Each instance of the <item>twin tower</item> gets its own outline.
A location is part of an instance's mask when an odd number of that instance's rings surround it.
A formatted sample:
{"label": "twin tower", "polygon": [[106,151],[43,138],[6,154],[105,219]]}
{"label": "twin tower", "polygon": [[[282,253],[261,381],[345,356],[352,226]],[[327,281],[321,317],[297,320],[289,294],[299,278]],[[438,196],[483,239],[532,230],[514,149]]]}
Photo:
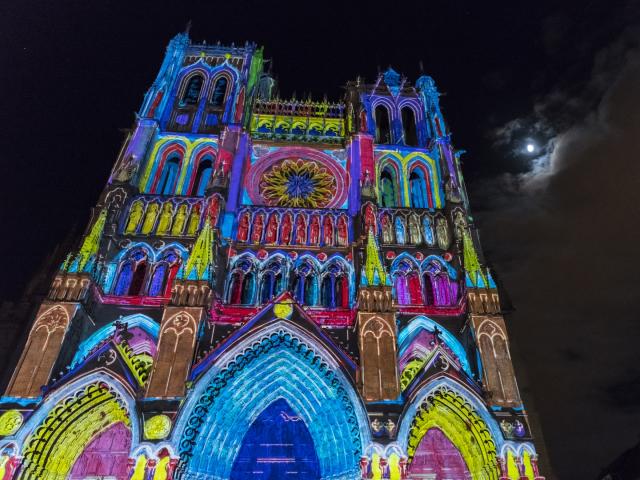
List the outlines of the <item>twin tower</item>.
{"label": "twin tower", "polygon": [[424,479],[541,480],[528,419],[518,392],[496,285],[483,261],[456,150],[452,146],[433,79],[423,75],[413,84],[390,68],[372,82],[348,82],[344,98],[336,103],[278,98],[274,80],[264,67],[263,50],[252,44],[228,47],[193,43],[181,33],[170,42],[158,75],[146,95],[84,234],[61,265],[38,312],[8,388],[0,401],[0,479],[54,480],[289,479]]}

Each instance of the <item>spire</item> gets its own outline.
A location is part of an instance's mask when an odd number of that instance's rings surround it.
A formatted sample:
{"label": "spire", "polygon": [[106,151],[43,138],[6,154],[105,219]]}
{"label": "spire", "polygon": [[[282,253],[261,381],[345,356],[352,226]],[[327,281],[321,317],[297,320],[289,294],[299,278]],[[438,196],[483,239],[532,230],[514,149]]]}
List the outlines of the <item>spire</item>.
{"label": "spire", "polygon": [[465,229],[463,233],[463,245],[464,267],[467,274],[466,279],[468,287],[478,287],[482,288],[487,286],[487,281],[483,272],[468,229]]}
{"label": "spire", "polygon": [[184,273],[184,278],[191,280],[209,280],[210,275],[209,271],[213,261],[213,231],[209,216],[207,216],[205,223],[198,236],[192,250],[186,265]]}
{"label": "spire", "polygon": [[107,209],[103,208],[100,213],[97,220],[92,227],[88,235],[85,237],[76,259],[77,263],[76,271],[83,271],[93,256],[94,258],[98,251],[100,242],[106,221]]}
{"label": "spire", "polygon": [[380,251],[378,246],[372,229],[369,229],[366,250],[366,254],[364,272],[361,279],[361,286],[373,286],[388,285],[389,280],[382,264],[379,253]]}

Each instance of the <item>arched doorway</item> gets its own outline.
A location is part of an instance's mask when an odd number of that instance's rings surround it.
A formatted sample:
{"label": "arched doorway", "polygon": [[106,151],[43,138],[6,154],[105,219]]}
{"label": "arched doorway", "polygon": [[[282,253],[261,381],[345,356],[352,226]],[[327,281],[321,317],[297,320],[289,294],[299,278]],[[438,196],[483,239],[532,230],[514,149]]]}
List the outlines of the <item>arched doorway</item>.
{"label": "arched doorway", "polygon": [[72,480],[83,480],[88,477],[126,479],[127,477],[128,461],[131,444],[131,436],[129,428],[122,422],[118,422],[93,438],[73,465],[68,478]]}
{"label": "arched doorway", "polygon": [[[126,480],[126,466],[133,436],[131,431],[132,425],[126,402],[115,387],[103,381],[97,380],[77,388],[70,387],[67,391],[54,396],[56,403],[29,437],[22,451],[23,463],[19,479],[24,480],[40,479],[45,480],[66,478],[75,479],[96,476],[96,472],[105,472],[98,475],[119,480]],[[106,458],[108,463],[100,464]],[[110,453],[112,448],[116,453]]]}
{"label": "arched doorway", "polygon": [[[309,433],[307,440],[286,447],[291,451],[295,451],[296,465],[304,465],[314,472],[313,450],[317,457],[318,477],[306,475],[298,478],[357,478],[363,445],[369,441],[366,412],[360,402],[357,393],[331,353],[320,346],[320,342],[298,326],[283,320],[270,324],[260,331],[248,337],[231,352],[216,359],[216,364],[224,368],[210,368],[195,386],[176,423],[181,461],[176,474],[185,478],[231,478],[232,472],[240,478],[241,464],[257,464],[257,458],[269,458],[254,450],[279,441],[258,441],[248,432],[259,430],[272,415],[271,406],[275,403],[286,416],[300,418]],[[290,409],[276,402],[284,400]],[[286,428],[281,425],[276,428],[285,433]],[[286,476],[256,478],[290,478]]]}
{"label": "arched doorway", "polygon": [[410,478],[426,478],[454,480],[470,480],[472,477],[460,452],[439,428],[431,428],[423,437],[414,454],[413,460],[410,465],[409,472]]}
{"label": "arched doorway", "polygon": [[312,480],[320,478],[320,469],[318,459],[312,437],[302,418],[296,414],[286,401],[282,399],[278,399],[266,408],[253,423],[245,435],[240,450],[234,462],[230,480],[244,480],[257,479],[264,480],[297,479]]}

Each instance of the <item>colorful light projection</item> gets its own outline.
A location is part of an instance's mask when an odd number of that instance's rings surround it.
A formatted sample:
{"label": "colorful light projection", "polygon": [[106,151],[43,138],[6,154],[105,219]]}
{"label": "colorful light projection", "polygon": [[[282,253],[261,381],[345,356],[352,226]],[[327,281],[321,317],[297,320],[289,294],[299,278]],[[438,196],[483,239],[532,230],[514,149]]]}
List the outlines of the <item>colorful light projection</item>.
{"label": "colorful light projection", "polygon": [[281,319],[269,327],[259,337],[253,336],[233,350],[244,352],[221,362],[227,367],[211,369],[199,383],[196,394],[185,405],[176,430],[184,431],[180,442],[181,471],[190,475],[209,475],[215,478],[228,478],[243,441],[255,419],[275,401],[285,400],[293,413],[303,421],[313,441],[322,478],[357,478],[358,464],[368,431],[366,416],[353,389],[338,366],[319,343]]}
{"label": "colorful light projection", "polygon": [[159,185],[165,163],[174,158],[179,160],[178,167],[170,194],[175,195],[190,195],[189,189],[197,171],[197,166],[200,161],[208,157],[216,159],[218,149],[217,139],[209,137],[192,139],[178,135],[159,135],[156,139],[149,157],[151,161],[147,162],[145,169],[141,176],[139,186],[142,193],[155,193],[154,187],[160,188]]}
{"label": "colorful light projection", "polygon": [[327,205],[335,195],[336,187],[336,180],[325,168],[312,161],[305,161],[301,159],[287,159],[274,166],[263,174],[262,181],[260,185],[260,193],[270,206],[278,206],[298,208],[321,208]]}
{"label": "colorful light projection", "polygon": [[245,435],[242,445],[234,462],[230,477],[231,480],[245,480],[253,478],[320,480],[320,468],[314,444],[308,429],[303,420],[296,414],[285,400],[278,399],[265,409],[253,423]]}
{"label": "colorful light projection", "polygon": [[[432,209],[438,209],[443,208],[445,199],[441,184],[441,177],[439,165],[432,157],[422,152],[417,152],[410,150],[402,150],[392,151],[384,149],[376,149],[376,187],[379,197],[379,205],[386,207],[408,207],[421,208],[416,204],[416,198],[420,195],[415,190],[424,190],[426,196],[421,196],[420,204]],[[413,174],[419,170],[424,185],[420,187],[418,182]]]}
{"label": "colorful light projection", "polygon": [[[108,384],[99,381],[91,383],[63,398],[51,409],[46,417],[29,438],[23,449],[23,466],[20,473],[20,480],[60,480],[69,478],[72,471],[79,475],[89,475],[88,471],[93,471],[94,462],[88,461],[91,456],[102,458],[104,451],[99,449],[103,441],[109,443],[109,448],[121,454],[113,456],[109,472],[120,471],[121,465],[126,465],[131,441],[129,413],[119,395]],[[103,439],[97,439],[95,444],[89,445],[95,439],[116,425],[122,425],[106,434],[119,443],[117,447]],[[84,459],[82,466],[75,467],[76,463],[88,446],[92,447]]]}
{"label": "colorful light projection", "polygon": [[153,440],[158,440],[167,438],[170,432],[172,424],[171,419],[167,415],[159,414],[160,415],[155,415],[147,419],[144,424],[144,434],[146,439]]}
{"label": "colorful light projection", "polygon": [[258,148],[254,147],[253,162],[248,171],[244,182],[245,194],[242,201],[246,205],[277,205],[287,207],[326,208],[345,208],[350,185],[349,175],[346,170],[346,161],[335,157],[345,156],[343,150],[320,150],[302,147]]}
{"label": "colorful light projection", "polygon": [[22,425],[23,421],[23,416],[21,412],[17,410],[9,410],[0,415],[0,436],[7,436],[12,435],[17,432]]}
{"label": "colorful light projection", "polygon": [[[427,436],[428,432],[433,429],[438,429],[459,452],[472,478],[495,480],[499,478],[496,448],[492,434],[484,420],[464,397],[452,389],[442,386],[431,390],[416,410],[408,432],[407,451],[409,458],[409,474],[413,473],[414,468],[418,469],[417,473],[421,473],[423,469],[435,469],[434,460],[422,457],[429,450],[428,446],[422,446],[422,442],[437,441],[441,443],[442,448],[440,453],[447,456],[456,468],[461,468],[461,463],[457,460],[451,447],[435,432]],[[417,454],[419,459],[418,463],[412,464]]]}

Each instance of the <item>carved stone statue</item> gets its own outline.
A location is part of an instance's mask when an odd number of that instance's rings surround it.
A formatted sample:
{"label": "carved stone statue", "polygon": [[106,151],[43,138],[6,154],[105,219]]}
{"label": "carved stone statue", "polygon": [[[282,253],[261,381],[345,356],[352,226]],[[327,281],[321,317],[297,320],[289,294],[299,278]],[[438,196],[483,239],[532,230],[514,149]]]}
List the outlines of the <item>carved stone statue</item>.
{"label": "carved stone statue", "polygon": [[163,206],[160,216],[157,231],[157,235],[167,235],[170,229],[173,215],[173,207],[172,203],[168,200]]}
{"label": "carved stone statue", "polygon": [[438,217],[436,220],[436,235],[439,248],[444,250],[448,249],[450,244],[449,229],[445,217]]}
{"label": "carved stone statue", "polygon": [[149,204],[147,208],[145,217],[141,232],[146,235],[151,233],[155,225],[157,216],[160,208],[158,203],[154,202]]}
{"label": "carved stone statue", "polygon": [[183,203],[178,208],[173,225],[171,231],[172,235],[177,236],[181,235],[184,229],[187,217],[187,204]]}
{"label": "carved stone statue", "polygon": [[143,205],[141,201],[135,201],[132,205],[129,212],[129,216],[125,230],[125,234],[134,234],[136,231],[143,215]]}
{"label": "carved stone statue", "polygon": [[201,209],[200,204],[196,204],[192,207],[188,222],[187,233],[189,235],[195,235],[199,227],[200,223],[200,211]]}

